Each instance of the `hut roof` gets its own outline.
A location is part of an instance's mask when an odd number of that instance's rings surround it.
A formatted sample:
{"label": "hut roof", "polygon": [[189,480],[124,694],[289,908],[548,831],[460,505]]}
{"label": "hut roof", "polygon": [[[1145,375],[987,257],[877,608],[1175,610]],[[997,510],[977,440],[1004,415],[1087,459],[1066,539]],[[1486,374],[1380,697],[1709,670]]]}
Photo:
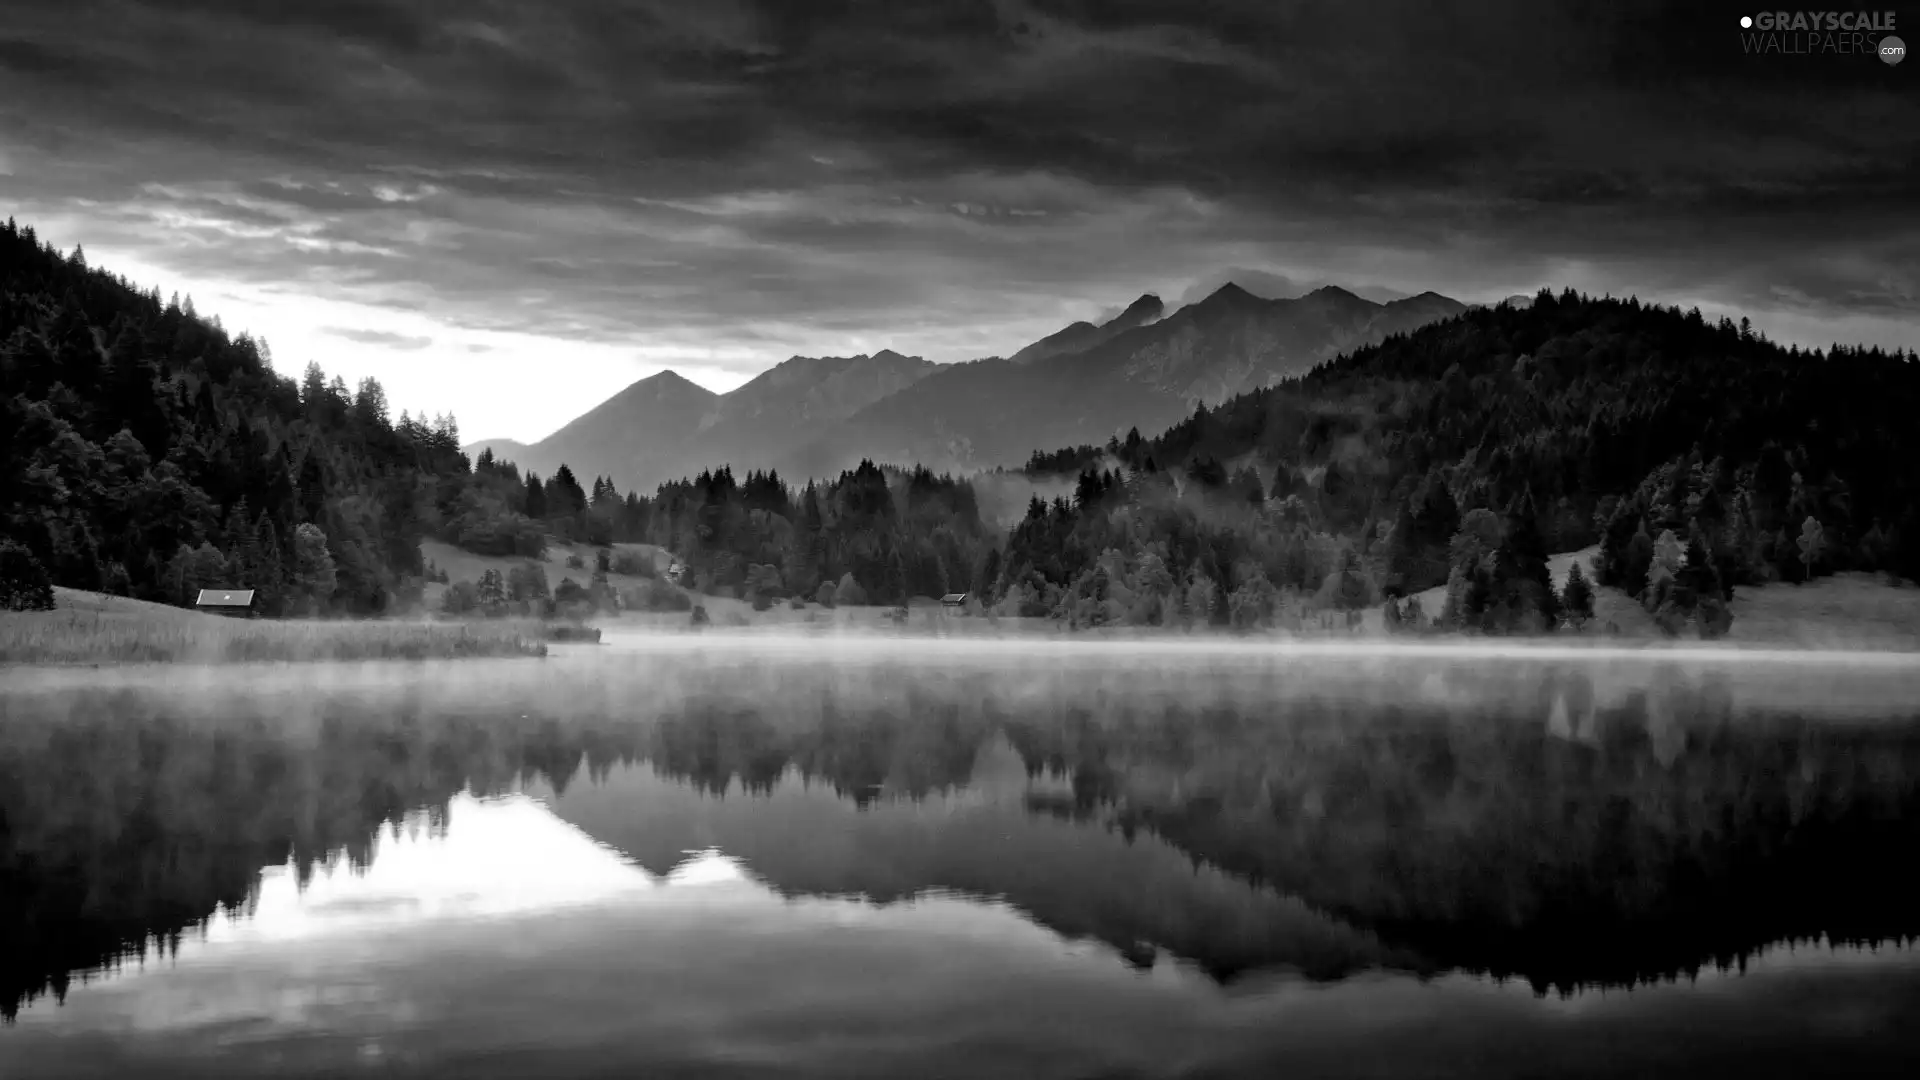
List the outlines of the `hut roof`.
{"label": "hut roof", "polygon": [[203,589],[198,594],[196,606],[209,607],[251,607],[256,590],[225,590]]}

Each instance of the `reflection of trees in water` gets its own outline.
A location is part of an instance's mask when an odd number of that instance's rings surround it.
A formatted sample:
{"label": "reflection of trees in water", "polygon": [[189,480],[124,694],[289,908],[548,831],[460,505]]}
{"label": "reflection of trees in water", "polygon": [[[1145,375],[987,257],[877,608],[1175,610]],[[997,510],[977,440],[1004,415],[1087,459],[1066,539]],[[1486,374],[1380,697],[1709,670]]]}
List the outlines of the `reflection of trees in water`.
{"label": "reflection of trees in water", "polygon": [[169,953],[221,911],[245,912],[253,901],[261,867],[292,863],[303,887],[316,869],[339,861],[364,869],[382,827],[397,829],[421,812],[429,829],[443,829],[448,799],[467,786],[495,791],[523,771],[580,751],[570,735],[535,731],[530,738],[477,722],[431,721],[405,714],[377,719],[337,712],[290,737],[273,718],[199,722],[147,715],[125,700],[103,699],[69,717],[38,719],[12,709],[0,736],[0,1005],[6,1017],[43,991],[64,997],[70,972],[84,973]]}
{"label": "reflection of trees in water", "polygon": [[[1610,703],[1577,671],[1509,685],[1487,705],[1406,697],[1371,701],[1230,685],[1116,686],[1091,706],[1069,688],[1005,690],[986,677],[928,686],[878,678],[860,693],[795,674],[773,708],[754,693],[713,684],[659,705],[591,716],[508,699],[487,710],[444,714],[423,694],[392,703],[344,702],[293,725],[278,719],[178,720],[134,699],[96,695],[70,716],[40,719],[11,708],[0,738],[0,1004],[4,1013],[81,973],[172,946],[222,908],[244,910],[263,866],[294,862],[303,878],[335,857],[363,866],[378,832],[420,809],[443,816],[449,798],[467,786],[484,795],[535,778],[559,792],[641,760],[705,793],[770,793],[790,769],[861,807],[963,789],[983,745],[1003,732],[1030,776],[1062,781],[1024,796],[1029,811],[1133,835],[1148,830],[1203,863],[1293,896],[1441,965],[1525,977],[1541,987],[1641,981],[1739,961],[1758,946],[1788,938],[1898,940],[1920,928],[1900,868],[1920,847],[1920,736],[1911,725],[1820,727],[1781,717],[1736,716],[1726,686],[1674,677]],[[1178,908],[1201,905],[1191,886],[1166,885],[1151,901],[1101,895],[1102,877],[972,862],[968,887],[999,895],[1060,930],[1099,937],[1138,955],[1142,934],[1231,976],[1238,958],[1283,957],[1288,941],[1223,946]],[[1261,910],[1236,899],[1241,935]]]}
{"label": "reflection of trees in water", "polygon": [[[1150,830],[1209,861],[1270,884],[1449,965],[1525,977],[1539,988],[1639,981],[1736,963],[1768,941],[1824,936],[1843,941],[1898,940],[1920,928],[1902,866],[1920,847],[1920,738],[1910,726],[1841,729],[1733,716],[1724,685],[1667,682],[1592,712],[1587,742],[1554,733],[1554,704],[1587,693],[1575,677],[1571,686],[1547,680],[1523,716],[1468,715],[1454,710],[1360,709],[1332,700],[1293,707],[1281,724],[1244,716],[1236,728],[1218,731],[1194,709],[1170,708],[1141,725],[1110,724],[1077,741],[1042,723],[1025,740],[1045,757],[1097,761],[1106,774],[1126,778],[1110,809],[1117,820]],[[1201,732],[1186,769],[1168,770],[1161,749],[1170,732]]]}

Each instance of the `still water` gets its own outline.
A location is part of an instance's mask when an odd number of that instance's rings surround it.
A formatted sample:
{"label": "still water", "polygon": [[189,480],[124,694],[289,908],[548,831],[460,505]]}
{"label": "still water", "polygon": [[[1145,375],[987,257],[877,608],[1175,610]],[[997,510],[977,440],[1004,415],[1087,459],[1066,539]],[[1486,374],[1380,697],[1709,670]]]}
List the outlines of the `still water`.
{"label": "still water", "polygon": [[250,668],[217,679],[161,670],[7,675],[0,718],[0,1076],[1034,1077],[1920,1075],[1920,673],[1905,665],[1373,656],[1217,659],[1107,649],[822,651],[738,643],[701,650],[585,649],[535,663]]}

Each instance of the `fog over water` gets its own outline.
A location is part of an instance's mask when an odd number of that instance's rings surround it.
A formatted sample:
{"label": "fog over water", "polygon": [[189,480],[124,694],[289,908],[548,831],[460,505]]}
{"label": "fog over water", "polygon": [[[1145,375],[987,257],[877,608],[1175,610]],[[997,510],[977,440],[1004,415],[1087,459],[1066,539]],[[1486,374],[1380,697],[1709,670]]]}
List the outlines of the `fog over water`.
{"label": "fog over water", "polygon": [[613,631],[602,645],[557,645],[546,661],[481,663],[465,661],[15,668],[0,677],[8,701],[21,701],[83,689],[193,696],[200,712],[256,708],[269,699],[276,714],[296,713],[323,695],[403,691],[410,700],[495,703],[526,695],[546,705],[661,707],[679,693],[717,688],[745,695],[777,692],[796,670],[848,690],[991,675],[996,691],[1074,696],[1127,680],[1146,693],[1174,698],[1193,693],[1259,698],[1270,693],[1344,696],[1368,702],[1500,701],[1537,694],[1543,673],[1570,672],[1604,694],[1655,691],[1702,679],[1744,703],[1826,717],[1887,715],[1920,701],[1920,653],[1858,650],[1796,650],[1703,645],[1620,647],[1513,640],[1505,642],[1298,641],[1210,636],[1096,639],[843,632],[832,634],[710,630],[702,633]]}
{"label": "fog over water", "polygon": [[1024,1076],[1463,1075],[1897,1074],[1920,1063],[1920,1039],[1902,1019],[1920,1012],[1920,907],[1907,871],[1920,851],[1920,663],[1880,654],[876,637],[853,641],[712,632],[625,636],[526,661],[10,670],[0,694],[0,1075],[319,1075],[370,1068],[402,1075]]}

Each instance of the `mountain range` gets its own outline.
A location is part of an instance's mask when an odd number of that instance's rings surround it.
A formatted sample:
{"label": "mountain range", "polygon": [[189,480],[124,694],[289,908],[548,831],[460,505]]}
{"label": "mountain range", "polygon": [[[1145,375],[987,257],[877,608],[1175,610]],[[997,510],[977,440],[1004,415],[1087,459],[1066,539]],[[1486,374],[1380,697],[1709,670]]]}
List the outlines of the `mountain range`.
{"label": "mountain range", "polygon": [[1266,299],[1230,281],[1201,300],[1168,313],[1159,296],[1143,295],[1104,323],[1076,322],[1003,358],[942,365],[888,351],[850,357],[794,357],[731,392],[716,395],[669,371],[640,380],[536,444],[494,440],[469,445],[470,454],[488,448],[526,470],[548,476],[563,462],[579,477],[610,476],[620,488],[649,491],[661,482],[727,463],[738,473],[757,468],[776,468],[790,480],[833,475],[865,459],[961,472],[1021,464],[1034,449],[1097,443],[1134,426],[1151,433],[1173,424],[1194,410],[1302,373],[1339,354],[1461,313],[1468,305],[1432,292],[1381,303],[1332,285],[1292,298]]}
{"label": "mountain range", "polygon": [[612,476],[620,487],[650,490],[660,482],[726,462],[740,469],[778,465],[786,451],[870,403],[882,400],[933,372],[939,365],[884,349],[876,354],[847,357],[792,357],[727,394],[715,394],[670,370],[639,380],[535,444],[490,439],[467,447],[469,454],[491,448],[496,455],[545,476],[565,462],[580,477]]}

